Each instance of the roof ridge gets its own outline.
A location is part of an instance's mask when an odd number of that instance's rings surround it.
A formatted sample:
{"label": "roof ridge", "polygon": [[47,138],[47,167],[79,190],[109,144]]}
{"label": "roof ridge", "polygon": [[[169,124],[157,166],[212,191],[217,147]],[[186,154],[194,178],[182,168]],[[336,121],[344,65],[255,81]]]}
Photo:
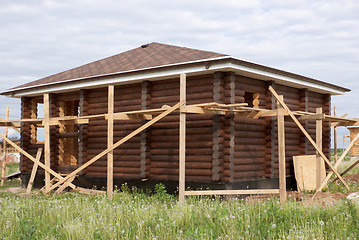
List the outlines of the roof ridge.
{"label": "roof ridge", "polygon": [[214,52],[179,46],[156,42],[152,42],[129,50],[91,62],[66,70],[15,87],[8,90],[14,90],[26,87],[35,87],[39,85],[54,83],[60,83],[63,81],[69,82],[67,81],[74,79],[94,77],[102,75],[118,74],[119,73],[133,70],[157,67],[165,65],[176,64],[219,57],[230,56],[228,55]]}

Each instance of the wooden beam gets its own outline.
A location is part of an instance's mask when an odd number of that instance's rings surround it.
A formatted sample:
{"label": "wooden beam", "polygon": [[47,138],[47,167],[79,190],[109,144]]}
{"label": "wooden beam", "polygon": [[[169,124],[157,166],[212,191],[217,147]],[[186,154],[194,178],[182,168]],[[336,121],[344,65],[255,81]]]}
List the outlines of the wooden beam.
{"label": "wooden beam", "polygon": [[348,190],[349,188],[349,186],[348,185],[340,175],[327,158],[323,152],[319,149],[314,141],[311,137],[298,120],[293,114],[286,104],[285,104],[283,100],[279,99],[279,97],[278,95],[272,87],[270,85],[269,89],[272,93],[274,97],[278,100],[285,109],[287,109],[289,114],[293,120],[306,137],[312,145],[325,161],[328,165],[330,169],[334,172],[336,176],[338,176],[341,181],[346,187]]}
{"label": "wooden beam", "polygon": [[[316,189],[320,189],[319,188],[322,182],[325,178],[325,165],[324,161],[321,157],[319,153],[317,151],[316,156]],[[318,149],[320,149],[322,152],[322,147],[323,121],[321,120],[316,120],[316,142]],[[316,112],[318,115],[322,114],[323,109],[321,108],[316,108]]]}
{"label": "wooden beam", "polygon": [[319,114],[315,114],[307,115],[303,115],[298,117],[298,120],[324,120],[325,118],[325,114],[321,114],[323,113]]}
{"label": "wooden beam", "polygon": [[189,191],[185,191],[185,195],[188,196],[210,195],[249,195],[268,194],[279,194],[279,189],[250,189],[248,190],[209,190]]}
{"label": "wooden beam", "polygon": [[[7,146],[6,141],[3,141],[3,149],[1,167],[1,178],[2,178],[0,186],[4,186],[5,182],[4,177],[5,179],[6,162]],[[9,119],[9,108],[7,105],[6,110],[6,121],[10,120]],[[8,132],[8,127],[5,127],[4,130],[4,134],[7,138]]]}
{"label": "wooden beam", "polygon": [[[357,165],[359,164],[359,159],[355,162],[344,171],[341,173],[341,177],[342,176],[344,175]],[[335,178],[333,181],[333,182],[337,180],[339,178]]]}
{"label": "wooden beam", "polygon": [[[334,126],[334,163],[336,163],[338,159],[337,153],[338,155],[337,148],[337,126]],[[337,114],[337,109],[335,105],[334,107],[334,116],[338,115]]]}
{"label": "wooden beam", "polygon": [[[89,119],[67,119],[64,117],[63,119],[55,118],[57,119],[52,119],[49,121],[49,125],[52,126],[60,125],[65,124],[67,125],[72,124],[87,124],[89,123]],[[42,125],[44,125],[44,121],[43,120]]]}
{"label": "wooden beam", "polygon": [[[341,156],[335,164],[334,167],[336,170],[339,165],[344,159],[346,155],[350,150],[354,144],[359,138],[359,132],[354,138],[346,149],[342,154]],[[317,190],[315,194],[314,193],[313,198],[315,198],[315,197],[318,193],[320,191],[326,186],[328,181],[332,175],[333,173],[332,171],[328,173],[327,177],[323,180],[321,185]],[[337,176],[340,180],[341,176],[339,175],[340,177]]]}
{"label": "wooden beam", "polygon": [[[46,166],[31,155],[25,151],[15,143],[13,142],[2,134],[0,132],[0,138],[2,138],[9,144],[25,156],[29,159],[35,163],[37,163],[39,167],[43,168],[46,172],[48,172],[58,179],[63,179],[63,177],[62,176]],[[76,188],[76,186],[72,184],[69,185],[69,186],[74,189]]]}
{"label": "wooden beam", "polygon": [[[108,122],[107,129],[107,146],[108,148],[113,145],[113,135],[114,125],[113,127],[114,120],[113,116],[114,110],[114,86],[112,85],[108,87],[108,105],[107,124]],[[110,199],[114,198],[113,197],[113,151],[110,151],[107,155],[107,197]]]}
{"label": "wooden beam", "polygon": [[151,120],[140,127],[123,138],[117,142],[94,157],[78,168],[64,178],[60,179],[57,183],[50,187],[51,188],[47,191],[44,192],[47,193],[61,184],[70,179],[70,178],[89,166],[90,165],[95,162],[99,159],[104,156],[109,152],[113,150],[130,139],[135,136],[142,131],[149,127],[163,118],[169,114],[173,112],[184,104],[184,102],[179,102]]}
{"label": "wooden beam", "polygon": [[182,111],[182,107],[183,109],[186,105],[186,74],[180,74],[180,101],[184,103],[181,107],[180,115],[179,132],[179,201],[184,203],[185,197],[185,160],[186,154],[185,156],[186,144],[186,113]]}
{"label": "wooden beam", "polygon": [[[284,110],[281,104],[277,100],[277,117],[278,139],[278,148],[279,170],[279,184],[280,202],[285,204],[286,200],[286,169],[285,142],[285,133],[284,114]],[[279,96],[278,95],[279,99],[283,100],[283,96]]]}
{"label": "wooden beam", "polygon": [[[50,127],[49,123],[50,119],[50,103],[49,94],[45,94],[43,95],[44,103],[44,123],[43,121],[44,127],[44,158],[45,166],[50,169],[50,159],[51,161],[50,154]],[[49,192],[50,186],[50,173],[46,171],[45,172],[45,190]]]}
{"label": "wooden beam", "polygon": [[[33,185],[36,174],[38,168],[38,164],[39,163],[35,162],[34,161],[32,171],[30,177],[26,191],[26,194],[29,194],[31,192]],[[40,161],[41,156],[43,148],[39,148],[37,152],[36,159],[38,161]]]}

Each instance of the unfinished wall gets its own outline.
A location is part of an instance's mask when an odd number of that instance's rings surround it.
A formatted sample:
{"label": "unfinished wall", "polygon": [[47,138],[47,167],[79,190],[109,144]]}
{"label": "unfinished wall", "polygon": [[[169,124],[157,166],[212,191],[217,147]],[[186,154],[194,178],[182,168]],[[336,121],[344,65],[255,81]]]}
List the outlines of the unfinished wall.
{"label": "unfinished wall", "polygon": [[[225,115],[199,114],[187,114],[186,131],[186,181],[203,182],[232,182],[246,180],[278,177],[277,130],[275,117],[256,118],[238,118],[232,112]],[[284,95],[284,100],[291,110],[315,112],[315,107],[323,107],[325,113],[330,114],[330,96],[299,89],[237,75],[231,72],[217,72],[213,74],[187,78],[187,104],[214,102],[229,104],[240,103],[247,103],[252,107],[276,109],[276,101],[267,88],[271,85],[280,95]],[[114,150],[114,178],[128,179],[178,180],[179,114],[175,113],[168,116]],[[68,172],[89,160],[107,148],[107,121],[103,119],[90,119],[89,124],[77,125],[69,132],[61,130],[64,126],[51,126],[51,168],[57,171]],[[179,78],[166,80],[115,86],[115,112],[160,108],[165,105],[171,106],[179,102]],[[108,113],[108,88],[82,90],[70,93],[50,95],[52,117],[71,115],[85,116]],[[294,175],[291,156],[316,153],[300,131],[290,119],[285,120],[286,145],[286,172],[288,176]],[[32,123],[22,123],[22,147],[35,157],[38,146],[43,148],[43,144],[31,140],[35,129]],[[142,125],[145,121],[138,120],[114,121],[114,143]],[[107,172],[107,157],[105,156],[80,173],[84,176],[106,178]],[[62,164],[67,159],[62,159],[60,151],[66,151],[66,141],[60,139],[73,139],[77,144],[76,165],[72,162]],[[22,118],[34,117],[34,103],[42,98],[22,98]],[[325,122],[323,128],[323,152],[329,155],[330,139],[330,131],[329,122]],[[315,141],[315,121],[300,121],[304,125]],[[33,163],[23,156],[21,170],[30,173]],[[67,112],[63,110],[65,102],[73,104],[73,109]],[[64,154],[62,158],[69,158]]]}

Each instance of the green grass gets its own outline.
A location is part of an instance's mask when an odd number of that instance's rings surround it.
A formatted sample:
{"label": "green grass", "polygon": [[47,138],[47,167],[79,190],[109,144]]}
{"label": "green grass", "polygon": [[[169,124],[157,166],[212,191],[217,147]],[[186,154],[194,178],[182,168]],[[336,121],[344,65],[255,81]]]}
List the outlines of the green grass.
{"label": "green grass", "polygon": [[17,171],[19,171],[19,163],[10,163],[12,164],[7,164],[6,167],[5,175],[8,175]]}
{"label": "green grass", "polygon": [[237,199],[225,200],[219,197],[214,198],[206,197],[190,197],[183,203],[178,202],[177,197],[167,194],[164,188],[159,186],[156,194],[151,195],[135,190],[130,192],[127,187],[122,189],[126,192],[115,192],[113,201],[107,200],[105,196],[87,196],[74,193],[68,193],[58,196],[33,195],[28,197],[22,197],[7,193],[0,193],[0,239],[315,239],[359,239],[358,219],[359,204],[349,202],[344,200],[333,206],[325,208],[317,205],[305,206],[291,199],[284,205],[279,204],[278,198],[272,198],[260,203],[250,204],[244,200]]}

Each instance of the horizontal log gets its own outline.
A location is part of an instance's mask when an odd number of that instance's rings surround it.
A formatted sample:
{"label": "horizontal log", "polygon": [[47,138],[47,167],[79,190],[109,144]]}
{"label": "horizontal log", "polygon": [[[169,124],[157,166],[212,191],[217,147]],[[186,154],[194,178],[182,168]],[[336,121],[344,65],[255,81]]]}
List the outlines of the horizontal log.
{"label": "horizontal log", "polygon": [[265,137],[265,133],[263,132],[244,131],[238,131],[234,133],[235,138],[245,138],[243,139],[251,138],[255,138],[264,139]]}
{"label": "horizontal log", "polygon": [[[208,134],[212,134],[213,132],[213,128],[211,127],[203,127],[199,128],[187,128],[186,131],[186,135],[193,135]],[[152,136],[165,135],[179,135],[179,130],[178,128],[176,129],[151,129],[150,133],[151,133]]]}
{"label": "horizontal log", "polygon": [[[140,172],[140,170],[139,168],[125,167],[113,167],[114,174],[115,173],[125,173],[129,174],[130,173],[135,174]],[[101,172],[107,173],[107,167],[91,166],[90,166],[86,169],[88,169],[88,173],[90,172],[94,172],[103,173]]]}
{"label": "horizontal log", "polygon": [[264,158],[265,154],[265,152],[249,151],[245,152],[243,151],[241,152],[235,152],[234,154],[234,158],[258,158],[260,157]]}
{"label": "horizontal log", "polygon": [[[212,169],[212,163],[210,162],[187,162],[187,160],[185,164],[186,166],[186,170],[189,169]],[[163,168],[174,169],[178,169],[179,163],[177,162],[151,162],[150,167],[151,165],[151,169],[154,168]]]}
{"label": "horizontal log", "polygon": [[[88,136],[88,140],[87,138],[88,144],[97,143],[107,143],[107,136],[101,137],[93,137],[89,135]],[[141,137],[140,134],[137,135],[128,140],[128,142],[139,142],[141,141]],[[118,141],[119,140],[125,136],[127,135],[125,135],[120,137],[114,136],[114,142]]]}
{"label": "horizontal log", "polygon": [[63,133],[58,133],[57,132],[56,137],[61,138],[78,138],[79,136],[79,132],[67,132]]}
{"label": "horizontal log", "polygon": [[[151,168],[150,170],[150,174],[156,174],[163,175],[161,174],[172,175],[178,175],[178,169],[159,168]],[[212,176],[212,172],[211,170],[203,169],[186,169],[186,175],[204,176]]]}
{"label": "horizontal log", "polygon": [[[131,155],[135,155],[139,156],[141,153],[140,144],[138,144],[138,148],[133,149],[123,148],[118,148],[114,150],[114,155],[125,156]],[[95,154],[95,155],[99,153],[99,150],[97,149],[91,149],[93,148],[87,150],[88,155],[89,154]]]}
{"label": "horizontal log", "polygon": [[245,144],[241,144],[239,145],[235,145],[234,148],[235,151],[241,151],[239,152],[246,151],[265,151],[265,146],[261,145],[253,145]]}
{"label": "horizontal log", "polygon": [[[175,141],[179,141],[179,136],[177,135],[164,136],[160,135],[162,136],[151,136],[151,142],[154,141],[160,142]],[[190,139],[188,140],[193,141],[201,141],[211,139],[213,138],[213,135],[211,134],[203,134],[199,135],[191,135]]]}
{"label": "horizontal log", "polygon": [[[120,173],[114,172],[113,174],[114,178],[129,179],[140,179],[142,178],[140,174],[141,173]],[[107,177],[107,173],[106,171],[104,172],[87,172],[85,176],[92,177],[105,178]]]}
{"label": "horizontal log", "polygon": [[265,121],[264,119],[260,119],[246,118],[235,118],[235,123],[236,125],[239,124],[257,125],[265,125]]}
{"label": "horizontal log", "polygon": [[264,171],[264,166],[262,165],[235,165],[233,168],[234,171],[236,172],[240,172],[257,171]]}
{"label": "horizontal log", "polygon": [[[178,181],[178,175],[164,175],[154,174],[150,174],[148,177],[148,179],[157,180],[174,181]],[[185,178],[186,182],[186,183],[191,182],[207,182],[207,183],[212,181],[212,176],[188,176],[187,174]]]}
{"label": "horizontal log", "polygon": [[[168,162],[172,161],[173,162],[178,162],[178,155],[155,155],[151,154],[150,158],[151,162],[159,161]],[[186,156],[186,161],[191,162],[212,162],[212,156],[204,155],[188,155],[190,156]]]}
{"label": "horizontal log", "polygon": [[[208,155],[212,156],[213,151],[212,148],[186,148],[186,155]],[[171,154],[175,155],[179,154],[179,152],[178,148],[175,148],[171,149],[151,149],[150,151],[152,155],[171,155]]]}
{"label": "horizontal log", "polygon": [[235,158],[234,160],[234,164],[237,165],[260,165],[265,163],[263,162],[265,162],[263,157],[253,157],[249,158]]}
{"label": "horizontal log", "polygon": [[[153,149],[169,149],[178,148],[178,142],[150,142],[150,148]],[[186,149],[191,148],[211,148],[212,146],[212,141],[199,141],[201,142],[196,141],[192,142],[188,142],[188,139],[186,139]]]}
{"label": "horizontal log", "polygon": [[[139,149],[140,147],[140,143],[138,142],[127,142],[123,144],[119,147],[115,149]],[[96,149],[103,150],[107,149],[107,143],[99,143],[93,142],[95,143],[88,143],[87,149]]]}
{"label": "horizontal log", "polygon": [[255,124],[235,124],[235,130],[238,131],[248,131],[261,132],[265,132],[266,128],[265,129],[265,125]]}
{"label": "horizontal log", "polygon": [[235,138],[235,145],[263,145],[267,142],[266,141],[263,137],[263,139],[247,138]]}
{"label": "horizontal log", "polygon": [[235,179],[248,179],[255,178],[264,177],[265,174],[264,171],[249,171],[251,172],[247,171],[249,172],[237,172],[233,173],[234,180]]}

